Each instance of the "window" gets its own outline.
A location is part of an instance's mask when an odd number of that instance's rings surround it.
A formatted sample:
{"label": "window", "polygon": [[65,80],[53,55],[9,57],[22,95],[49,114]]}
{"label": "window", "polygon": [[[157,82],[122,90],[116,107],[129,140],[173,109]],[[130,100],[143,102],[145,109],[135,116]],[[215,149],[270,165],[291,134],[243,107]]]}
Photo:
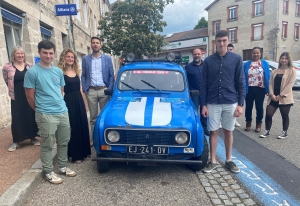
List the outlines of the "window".
{"label": "window", "polygon": [[96,36],[98,33],[97,27],[98,23],[95,15],[94,17],[94,35]]}
{"label": "window", "polygon": [[19,16],[10,11],[3,8],[1,8],[1,13],[3,21],[4,34],[5,38],[7,54],[9,59],[13,47],[16,46],[21,46],[22,34],[22,27],[23,21],[22,17]]}
{"label": "window", "polygon": [[263,38],[263,24],[254,24],[256,25],[252,25],[252,40],[262,40]]}
{"label": "window", "polygon": [[288,26],[288,22],[282,22],[282,38],[285,39],[287,38],[287,32]]}
{"label": "window", "polygon": [[259,0],[261,1],[254,1],[252,2],[253,6],[252,11],[252,16],[259,16],[263,15],[264,11],[263,13],[264,7],[263,0]]}
{"label": "window", "polygon": [[42,36],[42,40],[50,40],[52,35],[52,32],[48,29],[44,27],[40,26],[41,36]]}
{"label": "window", "polygon": [[300,1],[297,1],[296,4],[296,12],[295,16],[300,16]]}
{"label": "window", "polygon": [[295,29],[294,34],[294,38],[295,40],[299,40],[299,24],[296,23],[295,26],[294,31]]}
{"label": "window", "polygon": [[289,0],[283,0],[283,14],[288,14],[288,12]]}
{"label": "window", "polygon": [[88,28],[88,16],[87,3],[83,3],[83,7],[84,21],[86,28]]}
{"label": "window", "polygon": [[[81,6],[80,8],[80,1],[79,0],[75,0],[75,2],[77,10],[80,10]],[[80,22],[81,20],[81,11],[79,11],[76,16],[76,17]]]}
{"label": "window", "polygon": [[237,41],[237,28],[230,28],[229,30],[228,28],[229,39],[231,43],[236,43]]}
{"label": "window", "polygon": [[233,6],[235,7],[229,7],[228,10],[228,21],[233,21],[237,20],[237,6]]}
{"label": "window", "polygon": [[212,22],[213,26],[212,24],[213,30],[213,32],[212,32],[214,36],[219,30],[220,32],[220,25],[221,21],[220,20],[218,21],[214,21]]}

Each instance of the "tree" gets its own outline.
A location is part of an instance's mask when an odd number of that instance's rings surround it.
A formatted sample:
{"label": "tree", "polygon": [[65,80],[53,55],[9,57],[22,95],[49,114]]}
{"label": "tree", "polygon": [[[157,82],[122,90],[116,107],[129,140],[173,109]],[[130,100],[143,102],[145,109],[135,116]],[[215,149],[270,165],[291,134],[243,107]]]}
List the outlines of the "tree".
{"label": "tree", "polygon": [[205,28],[208,27],[208,21],[204,18],[206,17],[202,17],[198,22],[198,23],[194,28],[194,30],[201,28]]}
{"label": "tree", "polygon": [[139,59],[143,55],[147,56],[150,55],[157,54],[161,47],[165,45],[163,36],[156,33],[158,32],[162,32],[164,27],[167,25],[165,21],[162,21],[163,17],[162,14],[166,5],[170,3],[174,3],[174,0],[122,0],[124,1],[117,0],[113,5],[111,12],[106,13],[103,19],[99,21],[99,25],[98,29],[102,30],[102,35],[99,35],[103,42],[102,50],[108,53],[112,52],[113,54],[125,56],[132,51]]}

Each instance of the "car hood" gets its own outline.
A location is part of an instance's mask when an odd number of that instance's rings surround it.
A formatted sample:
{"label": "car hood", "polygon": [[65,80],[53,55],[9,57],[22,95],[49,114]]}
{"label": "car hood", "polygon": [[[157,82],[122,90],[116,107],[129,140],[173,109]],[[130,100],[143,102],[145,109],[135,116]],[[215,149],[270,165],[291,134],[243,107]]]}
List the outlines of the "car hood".
{"label": "car hood", "polygon": [[178,98],[149,97],[119,97],[111,100],[105,109],[105,122],[104,120],[105,127],[138,127],[149,128],[154,127],[171,128],[190,128],[192,123],[194,122],[195,114],[196,110],[192,107],[190,99]]}

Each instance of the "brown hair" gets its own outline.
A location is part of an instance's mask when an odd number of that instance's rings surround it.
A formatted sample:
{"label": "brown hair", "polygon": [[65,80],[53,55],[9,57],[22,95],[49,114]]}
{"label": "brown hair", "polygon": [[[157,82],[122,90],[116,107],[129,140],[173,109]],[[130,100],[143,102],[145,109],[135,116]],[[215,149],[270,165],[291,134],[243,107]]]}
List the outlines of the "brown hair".
{"label": "brown hair", "polygon": [[75,72],[77,76],[80,76],[81,73],[78,60],[77,56],[73,49],[68,48],[68,49],[63,50],[63,51],[60,56],[59,60],[58,67],[62,69],[63,72],[65,72],[66,66],[65,62],[65,58],[67,54],[68,53],[72,53],[74,56],[74,65],[73,63],[72,68]]}
{"label": "brown hair", "polygon": [[284,56],[286,56],[288,60],[288,67],[292,69],[293,67],[294,69],[292,58],[290,54],[288,53],[290,52],[284,52],[280,55],[279,59],[279,63],[278,67],[280,68],[282,66],[280,62],[280,58]]}

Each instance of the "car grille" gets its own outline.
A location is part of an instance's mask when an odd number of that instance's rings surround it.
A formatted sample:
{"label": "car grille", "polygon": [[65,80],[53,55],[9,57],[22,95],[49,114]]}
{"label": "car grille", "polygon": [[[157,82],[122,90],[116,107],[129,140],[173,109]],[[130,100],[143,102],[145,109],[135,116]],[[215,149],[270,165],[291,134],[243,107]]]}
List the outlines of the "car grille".
{"label": "car grille", "polygon": [[[118,131],[120,135],[120,139],[119,141],[115,143],[109,142],[110,141],[106,138],[106,142],[109,144],[114,144],[121,145],[119,144],[132,145],[166,145],[181,146],[185,146],[189,145],[190,140],[190,133],[187,131],[163,131],[143,130],[115,130]],[[179,132],[185,132],[188,136],[188,140],[186,144],[180,145],[175,141],[175,135]],[[113,129],[107,129],[104,136],[107,137],[108,132],[112,130]]]}

